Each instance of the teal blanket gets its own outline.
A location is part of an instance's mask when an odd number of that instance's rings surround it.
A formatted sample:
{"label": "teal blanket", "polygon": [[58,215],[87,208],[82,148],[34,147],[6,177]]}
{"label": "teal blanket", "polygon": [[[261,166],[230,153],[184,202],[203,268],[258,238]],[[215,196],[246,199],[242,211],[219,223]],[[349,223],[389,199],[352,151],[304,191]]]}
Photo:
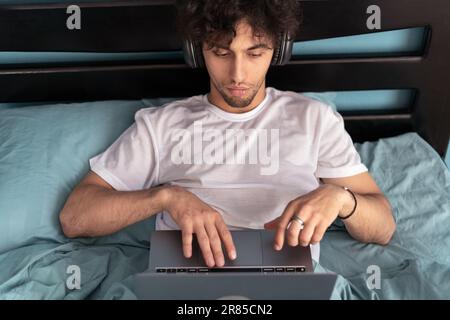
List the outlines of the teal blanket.
{"label": "teal blanket", "polygon": [[[431,147],[416,134],[411,133],[397,137],[382,140],[373,143],[355,144],[362,159],[393,206],[397,229],[393,239],[388,246],[359,243],[350,237],[341,223],[337,221],[330,227],[321,243],[320,265],[315,266],[315,272],[337,272],[339,276],[332,297],[334,299],[450,299],[450,222],[450,174],[443,162]],[[132,275],[147,269],[149,245],[135,246],[119,244],[89,245],[82,241],[76,240],[66,244],[50,243],[35,244],[10,250],[0,255],[0,299],[134,299],[132,284]],[[71,266],[80,267],[80,287],[69,289],[67,283],[72,278]],[[380,271],[379,282],[373,280],[373,270]]]}

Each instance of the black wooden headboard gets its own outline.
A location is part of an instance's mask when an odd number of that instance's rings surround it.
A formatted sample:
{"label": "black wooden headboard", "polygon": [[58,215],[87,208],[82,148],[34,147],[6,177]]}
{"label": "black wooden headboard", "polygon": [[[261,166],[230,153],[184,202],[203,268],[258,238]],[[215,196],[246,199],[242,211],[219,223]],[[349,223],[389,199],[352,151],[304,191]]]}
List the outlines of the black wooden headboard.
{"label": "black wooden headboard", "polygon": [[[371,4],[381,7],[382,31],[394,30],[411,27],[427,27],[424,50],[398,55],[304,58],[294,59],[286,66],[270,68],[267,78],[267,85],[282,90],[305,92],[387,89],[412,89],[416,94],[408,110],[342,112],[346,122],[346,127],[355,141],[368,141],[416,130],[423,137],[443,156],[446,150],[450,135],[450,0],[300,0],[303,10],[303,22],[296,40],[301,41],[375,32],[366,29],[367,9]],[[0,51],[112,52],[128,52],[180,51],[181,43],[174,26],[175,9],[172,1],[140,1],[105,1],[85,3],[72,2],[81,8],[82,20],[81,30],[69,30],[66,26],[67,4],[0,5]],[[0,65],[0,102],[53,101],[86,101],[112,99],[135,99],[157,97],[185,97],[209,92],[209,80],[206,70],[190,70],[181,59],[134,61],[53,63],[18,65]]]}

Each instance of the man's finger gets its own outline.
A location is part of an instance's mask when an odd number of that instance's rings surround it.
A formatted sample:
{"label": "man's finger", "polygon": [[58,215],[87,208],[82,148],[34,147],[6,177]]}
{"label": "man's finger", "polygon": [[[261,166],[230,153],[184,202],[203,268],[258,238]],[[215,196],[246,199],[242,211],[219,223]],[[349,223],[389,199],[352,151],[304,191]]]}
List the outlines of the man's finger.
{"label": "man's finger", "polygon": [[186,258],[190,258],[192,255],[192,243],[193,235],[192,237],[193,230],[192,232],[192,227],[188,227],[182,230],[182,239],[183,249],[183,253]]}
{"label": "man's finger", "polygon": [[317,225],[314,231],[314,233],[311,239],[311,244],[315,244],[319,243],[322,239],[328,227],[328,225],[324,223]]}
{"label": "man's finger", "polygon": [[294,213],[294,206],[290,203],[286,208],[280,218],[278,224],[275,237],[275,244],[274,246],[275,250],[281,250],[284,244],[285,232],[290,220],[290,219]]}
{"label": "man's finger", "polygon": [[217,229],[226,249],[228,256],[231,260],[235,260],[237,258],[237,254],[235,246],[232,237],[231,233],[228,229],[224,222],[220,220],[216,224]]}
{"label": "man's finger", "polygon": [[310,244],[312,236],[316,227],[317,222],[313,219],[309,219],[305,224],[303,229],[301,233],[299,234],[298,239],[300,245],[304,247],[308,246]]}
{"label": "man's finger", "polygon": [[203,225],[198,225],[195,229],[196,236],[205,261],[208,267],[213,267],[215,263],[214,260],[213,255],[211,251],[211,248],[208,235]]}
{"label": "man's finger", "polygon": [[[299,243],[299,237],[301,233],[304,226],[300,221],[294,219],[290,221],[290,225],[287,229],[286,234],[288,245],[293,246],[297,246]],[[305,220],[304,223],[306,223]]]}
{"label": "man's finger", "polygon": [[209,237],[210,244],[211,248],[215,261],[216,266],[221,267],[223,267],[225,262],[221,244],[221,240],[214,224],[207,223],[205,226],[206,231]]}

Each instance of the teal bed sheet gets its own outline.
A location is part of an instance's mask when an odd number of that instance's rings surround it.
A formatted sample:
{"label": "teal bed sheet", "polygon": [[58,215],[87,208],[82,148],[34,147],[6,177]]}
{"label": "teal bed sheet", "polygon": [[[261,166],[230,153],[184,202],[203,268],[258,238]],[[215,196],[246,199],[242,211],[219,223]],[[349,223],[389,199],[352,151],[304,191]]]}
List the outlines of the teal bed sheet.
{"label": "teal bed sheet", "polygon": [[[450,299],[450,222],[450,174],[443,162],[431,147],[414,132],[400,136],[362,144],[355,144],[364,162],[392,204],[397,226],[394,237],[388,246],[360,243],[351,238],[339,220],[330,227],[321,243],[320,265],[315,265],[315,272],[336,272],[339,276],[332,297],[334,299]],[[135,299],[132,283],[133,275],[146,269],[148,262],[149,246],[144,243],[140,245],[122,245],[119,237],[116,243],[92,245],[87,242],[76,240],[66,243],[35,244],[14,249],[0,254],[0,299]],[[69,290],[65,284],[71,274],[66,272],[72,264],[80,267],[80,289]],[[377,266],[381,272],[379,287],[370,289],[367,284],[372,273],[368,272],[371,266]]]}

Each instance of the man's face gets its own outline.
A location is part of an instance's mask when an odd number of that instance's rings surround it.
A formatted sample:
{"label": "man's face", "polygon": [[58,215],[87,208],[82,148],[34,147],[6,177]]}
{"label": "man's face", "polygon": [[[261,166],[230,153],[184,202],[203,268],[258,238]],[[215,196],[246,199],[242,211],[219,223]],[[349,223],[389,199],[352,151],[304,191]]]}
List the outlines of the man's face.
{"label": "man's face", "polygon": [[[253,36],[251,28],[244,20],[236,25],[236,36],[228,48],[218,45],[209,50],[205,42],[203,50],[206,66],[208,70],[211,82],[211,98],[212,102],[226,110],[233,112],[245,112],[247,107],[255,107],[251,104],[264,98],[265,92],[265,78],[273,56],[273,46],[269,39],[264,37],[258,38]],[[233,90],[233,88],[245,88],[245,90]]]}

